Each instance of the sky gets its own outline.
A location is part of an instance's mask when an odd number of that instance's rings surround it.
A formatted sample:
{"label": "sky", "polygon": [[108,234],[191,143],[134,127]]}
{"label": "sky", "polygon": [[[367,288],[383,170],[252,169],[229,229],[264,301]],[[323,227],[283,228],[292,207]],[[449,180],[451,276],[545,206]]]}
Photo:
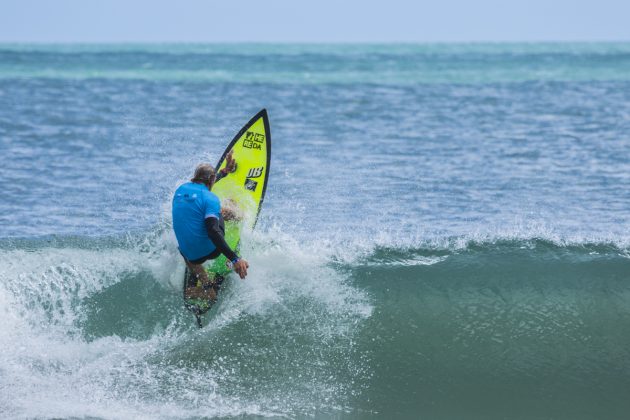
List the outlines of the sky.
{"label": "sky", "polygon": [[0,0],[0,42],[62,42],[66,43],[125,42],[274,42],[327,43],[436,42],[601,41],[630,41],[630,0],[380,0],[301,0],[220,0]]}

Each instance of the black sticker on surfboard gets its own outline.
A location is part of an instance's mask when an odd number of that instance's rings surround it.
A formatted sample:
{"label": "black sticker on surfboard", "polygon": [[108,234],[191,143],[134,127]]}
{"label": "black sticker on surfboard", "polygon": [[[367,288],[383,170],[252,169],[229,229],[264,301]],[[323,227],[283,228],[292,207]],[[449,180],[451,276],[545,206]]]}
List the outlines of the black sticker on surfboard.
{"label": "black sticker on surfboard", "polygon": [[251,191],[255,191],[258,184],[259,183],[251,179],[246,179],[244,184],[246,189]]}
{"label": "black sticker on surfboard", "polygon": [[261,150],[261,145],[265,140],[265,136],[262,134],[256,133],[249,131],[245,132],[245,137],[243,141],[243,147],[257,150]]}

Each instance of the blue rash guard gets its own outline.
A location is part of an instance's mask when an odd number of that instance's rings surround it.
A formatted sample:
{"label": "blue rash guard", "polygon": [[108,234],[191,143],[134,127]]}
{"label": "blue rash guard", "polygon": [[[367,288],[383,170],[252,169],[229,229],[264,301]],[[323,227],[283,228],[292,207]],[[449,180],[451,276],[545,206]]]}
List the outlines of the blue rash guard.
{"label": "blue rash guard", "polygon": [[182,185],[176,190],[173,200],[172,211],[173,228],[179,245],[180,252],[190,261],[197,260],[210,254],[216,250],[216,245],[209,239],[205,223],[205,219],[210,217],[220,219],[220,199],[204,185],[190,182]]}

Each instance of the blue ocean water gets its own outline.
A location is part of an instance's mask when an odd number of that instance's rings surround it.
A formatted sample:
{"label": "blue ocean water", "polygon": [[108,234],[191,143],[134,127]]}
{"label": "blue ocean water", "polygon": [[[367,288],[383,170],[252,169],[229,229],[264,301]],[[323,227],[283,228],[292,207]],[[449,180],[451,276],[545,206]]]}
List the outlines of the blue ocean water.
{"label": "blue ocean water", "polygon": [[[0,45],[0,309],[3,321],[0,331],[0,413],[13,418],[185,418],[244,417],[559,419],[626,418],[630,382],[630,260],[630,43],[586,44],[289,45]],[[273,148],[269,187],[257,230],[247,236],[241,251],[251,264],[248,280],[232,279],[200,331],[180,302],[183,268],[170,227],[171,193],[201,161],[216,162],[228,141],[251,116],[264,106],[270,114]]]}

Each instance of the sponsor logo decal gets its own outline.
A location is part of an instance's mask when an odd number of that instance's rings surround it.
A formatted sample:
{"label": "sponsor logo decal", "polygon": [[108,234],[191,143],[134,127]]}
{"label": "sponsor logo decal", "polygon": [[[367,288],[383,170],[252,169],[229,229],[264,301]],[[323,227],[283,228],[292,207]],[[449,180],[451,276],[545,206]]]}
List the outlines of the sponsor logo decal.
{"label": "sponsor logo decal", "polygon": [[251,179],[246,179],[244,185],[247,190],[254,191],[256,190],[258,182]]}
{"label": "sponsor logo decal", "polygon": [[264,167],[254,167],[256,168],[251,168],[248,173],[247,178],[257,178],[261,176],[264,169]]}
{"label": "sponsor logo decal", "polygon": [[245,132],[245,137],[243,141],[243,147],[257,150],[261,150],[261,145],[265,140],[265,136],[262,134],[256,133],[249,131]]}

